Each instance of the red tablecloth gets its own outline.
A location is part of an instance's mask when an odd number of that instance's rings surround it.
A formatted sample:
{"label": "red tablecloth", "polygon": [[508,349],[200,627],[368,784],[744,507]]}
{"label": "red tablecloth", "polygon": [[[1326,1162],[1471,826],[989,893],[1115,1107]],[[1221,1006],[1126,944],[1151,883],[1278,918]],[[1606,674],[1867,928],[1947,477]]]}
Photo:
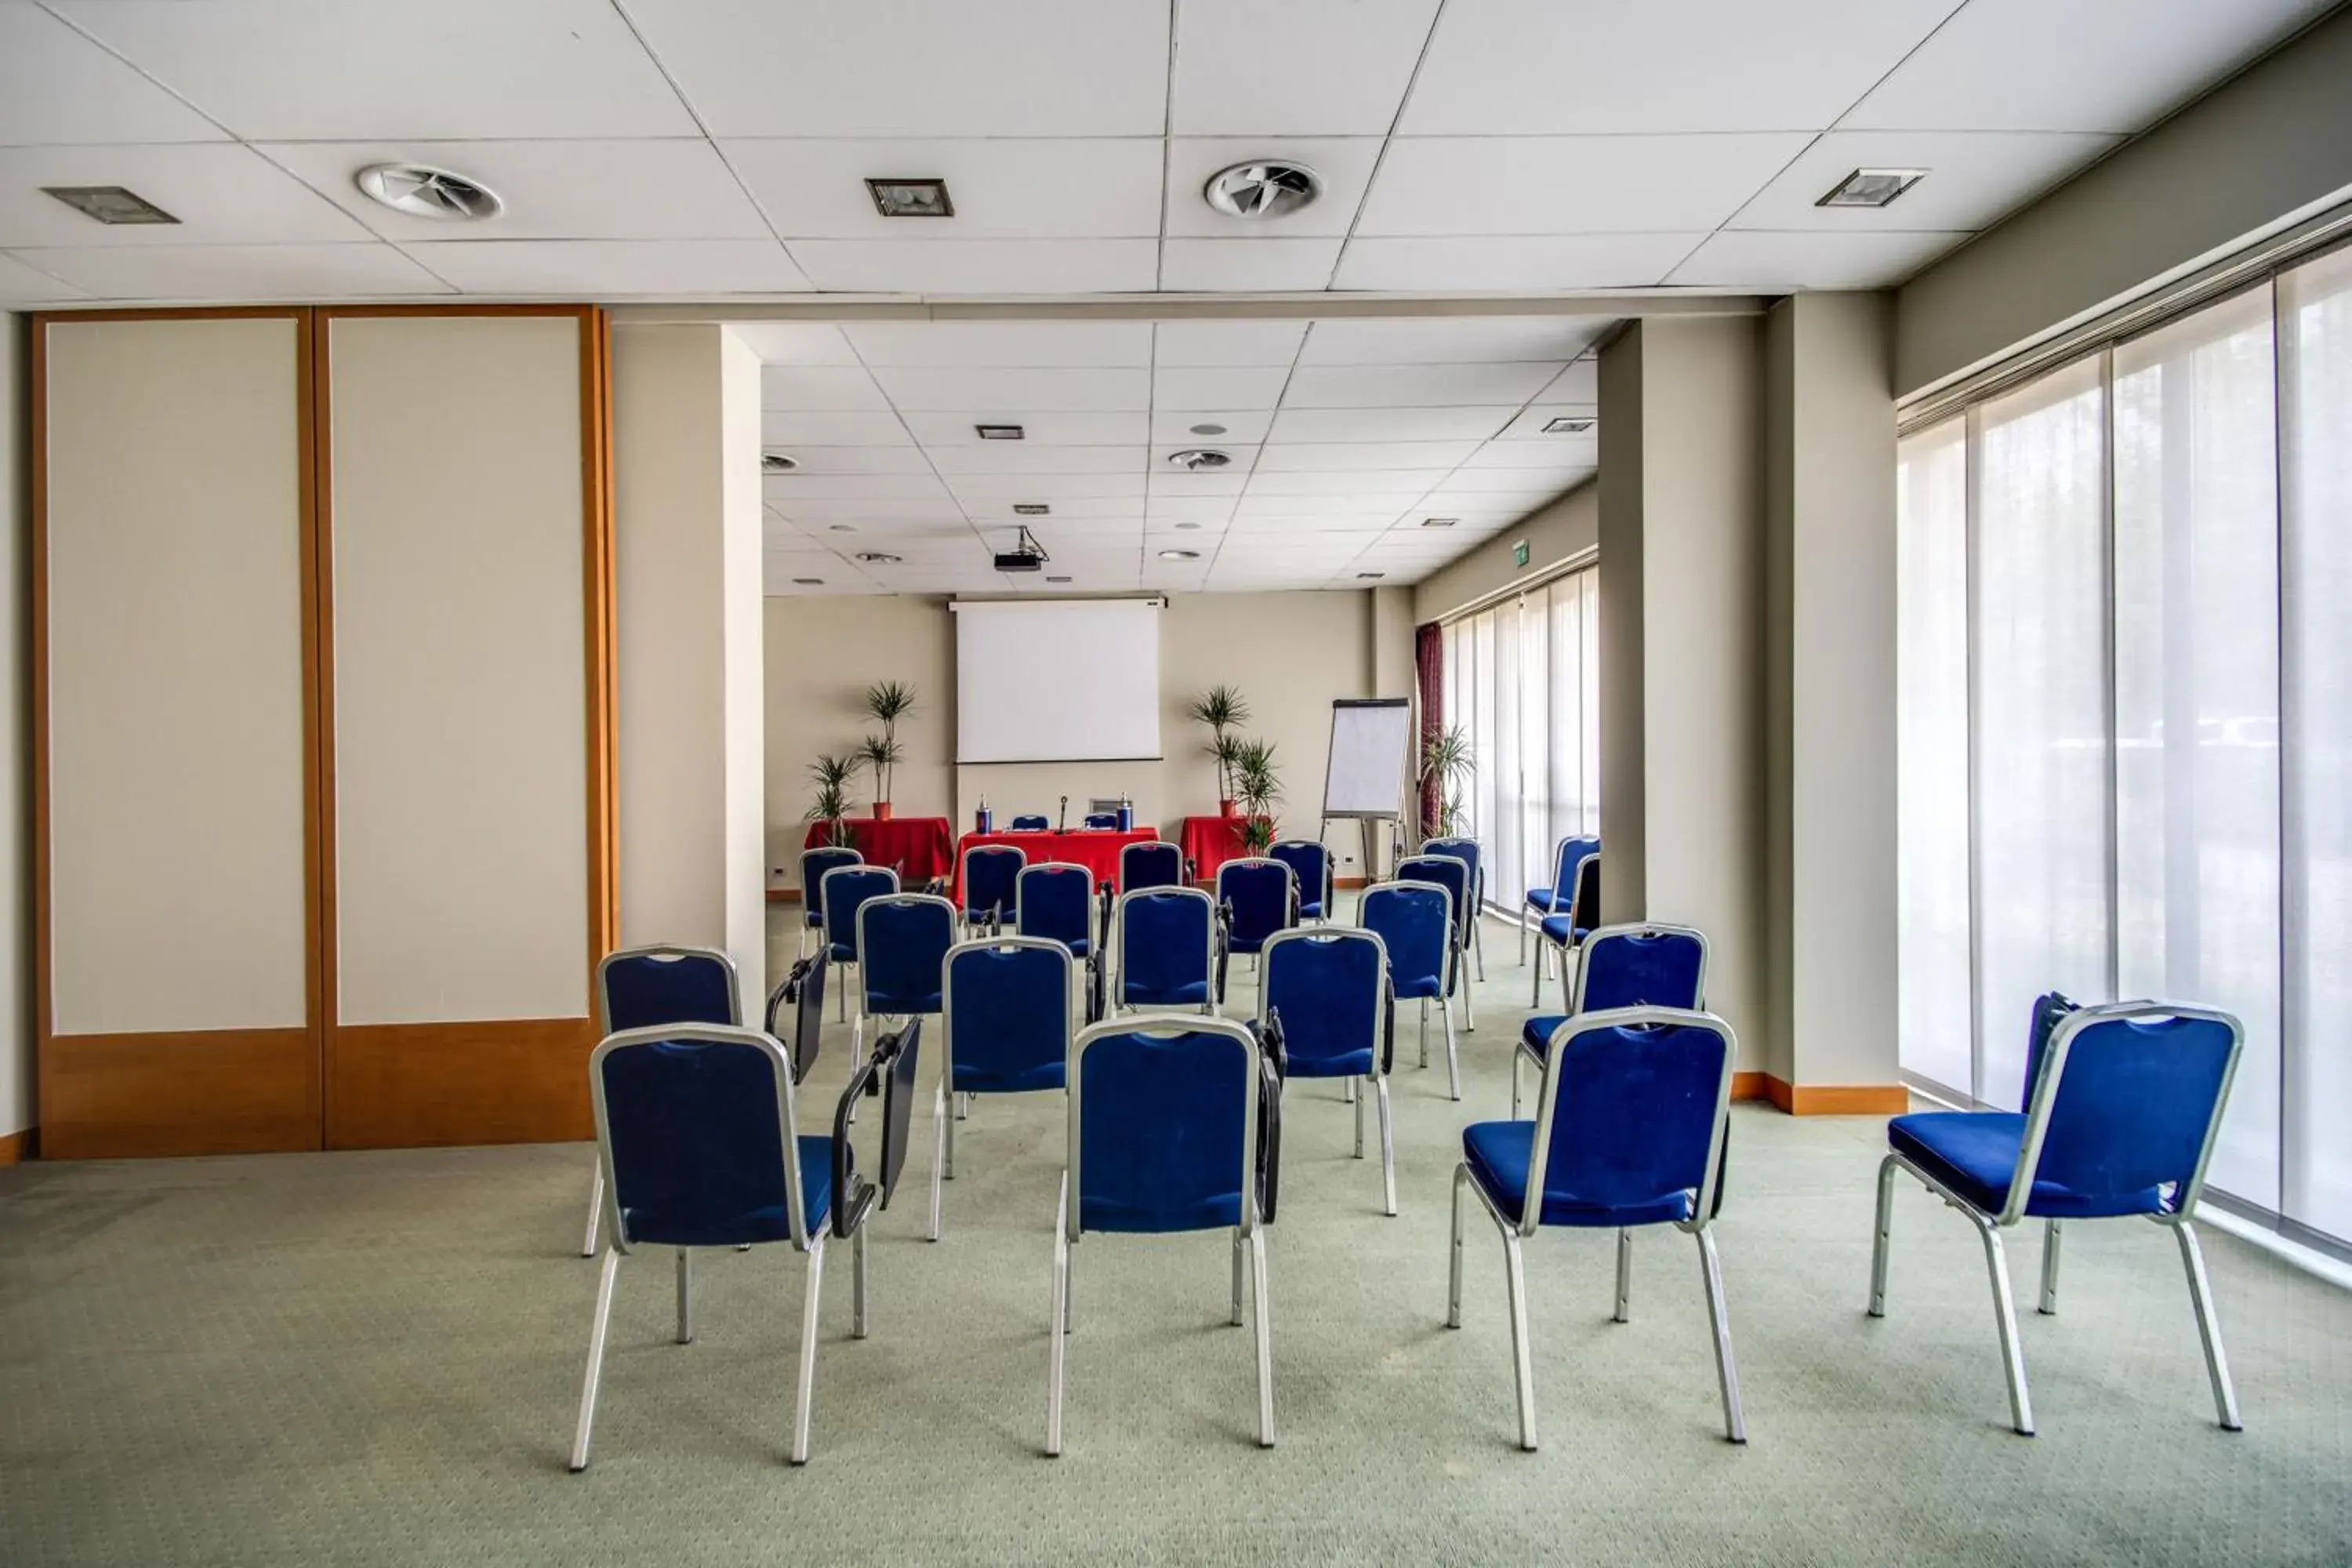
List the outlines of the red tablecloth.
{"label": "red tablecloth", "polygon": [[964,851],[976,845],[1003,844],[1023,848],[1028,867],[1055,861],[1087,866],[1098,884],[1117,881],[1120,851],[1128,844],[1155,842],[1160,837],[1156,827],[1139,826],[1130,830],[1081,829],[1058,832],[1039,830],[964,834],[956,844],[951,897],[960,897],[960,877]]}
{"label": "red tablecloth", "polygon": [[1183,856],[1192,863],[1199,886],[1213,887],[1218,868],[1226,860],[1244,858],[1247,853],[1243,836],[1247,822],[1243,818],[1213,816],[1183,817],[1179,840]]}
{"label": "red tablecloth", "polygon": [[[851,844],[871,864],[897,868],[902,885],[911,889],[933,878],[950,875],[954,868],[950,825],[945,817],[912,817],[886,819],[845,818]],[[829,824],[822,821],[810,822],[803,848],[814,848],[827,842]]]}

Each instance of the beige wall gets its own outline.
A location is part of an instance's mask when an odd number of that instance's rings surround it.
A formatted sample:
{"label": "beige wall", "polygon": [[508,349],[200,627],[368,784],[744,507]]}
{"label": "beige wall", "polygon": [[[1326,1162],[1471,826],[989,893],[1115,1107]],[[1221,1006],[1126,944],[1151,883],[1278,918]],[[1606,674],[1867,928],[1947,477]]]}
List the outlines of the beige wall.
{"label": "beige wall", "polygon": [[[1059,795],[1070,794],[1073,823],[1089,795],[1131,794],[1140,820],[1173,832],[1181,816],[1215,812],[1214,766],[1201,749],[1205,732],[1182,715],[1193,695],[1220,681],[1241,686],[1255,713],[1246,731],[1276,743],[1286,793],[1279,821],[1284,834],[1313,834],[1318,816],[1334,698],[1410,694],[1411,656],[1402,591],[1388,589],[1385,639],[1378,590],[1273,594],[1174,595],[1161,615],[1161,762],[954,765],[954,627],[945,600],[866,596],[773,598],[767,602],[769,862],[778,886],[793,886],[810,792],[805,765],[820,751],[845,750],[870,729],[857,704],[868,682],[892,676],[916,683],[921,706],[900,731],[908,753],[894,791],[898,815],[945,815],[962,832],[984,793],[1001,825],[1017,810],[1056,811]],[[1340,874],[1360,875],[1360,837],[1353,822],[1333,825],[1328,840],[1344,859]],[[871,791],[861,782],[860,809]]]}
{"label": "beige wall", "polygon": [[[1507,588],[1514,581],[1532,578],[1596,549],[1600,530],[1600,494],[1598,479],[1587,482],[1433,574],[1413,589],[1413,619],[1418,625],[1435,621],[1488,595]],[[1529,563],[1523,569],[1513,564],[1513,546],[1522,540],[1529,545]]]}
{"label": "beige wall", "polygon": [[2142,288],[2190,270],[2263,230],[2279,228],[2352,195],[2352,9],[2342,9],[2297,40],[1916,278],[1900,291],[1894,386],[1907,396],[2114,305]]}
{"label": "beige wall", "polygon": [[25,572],[29,528],[28,377],[25,317],[0,311],[0,1136],[34,1125],[35,1035],[30,1014],[28,761],[26,651],[29,587]]}

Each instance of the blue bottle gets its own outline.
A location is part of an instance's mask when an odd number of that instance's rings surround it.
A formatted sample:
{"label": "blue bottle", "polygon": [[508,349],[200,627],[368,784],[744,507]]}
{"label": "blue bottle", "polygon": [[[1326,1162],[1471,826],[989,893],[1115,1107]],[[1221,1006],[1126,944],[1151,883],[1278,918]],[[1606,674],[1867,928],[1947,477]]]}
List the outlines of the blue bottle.
{"label": "blue bottle", "polygon": [[1123,792],[1117,816],[1118,825],[1120,831],[1124,832],[1132,831],[1134,825],[1134,813],[1130,798]]}
{"label": "blue bottle", "polygon": [[992,814],[983,795],[981,800],[976,814],[975,828],[978,833],[984,835],[993,833],[993,820]]}

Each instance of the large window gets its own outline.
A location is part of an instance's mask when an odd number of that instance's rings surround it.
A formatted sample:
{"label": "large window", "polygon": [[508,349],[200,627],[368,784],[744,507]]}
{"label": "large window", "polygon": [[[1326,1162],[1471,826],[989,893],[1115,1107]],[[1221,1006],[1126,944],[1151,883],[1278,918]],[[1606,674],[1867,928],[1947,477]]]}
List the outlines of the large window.
{"label": "large window", "polygon": [[1915,1080],[2006,1109],[2020,1106],[2031,998],[2053,987],[2082,1000],[2155,996],[2219,1005],[2242,1019],[2247,1041],[2210,1182],[2218,1192],[2334,1238],[2352,1238],[2352,1152],[2332,1133],[2352,1112],[2352,251],[2326,257],[1990,397],[1902,440],[1897,465],[1901,1061]]}
{"label": "large window", "polygon": [[1546,861],[1561,837],[1599,832],[1597,570],[1587,567],[1447,624],[1443,630],[1446,722],[1465,728],[1470,738],[1477,775],[1464,795],[1468,831],[1480,839],[1487,857],[1487,899],[1506,910],[1517,910],[1528,886],[1549,876]]}

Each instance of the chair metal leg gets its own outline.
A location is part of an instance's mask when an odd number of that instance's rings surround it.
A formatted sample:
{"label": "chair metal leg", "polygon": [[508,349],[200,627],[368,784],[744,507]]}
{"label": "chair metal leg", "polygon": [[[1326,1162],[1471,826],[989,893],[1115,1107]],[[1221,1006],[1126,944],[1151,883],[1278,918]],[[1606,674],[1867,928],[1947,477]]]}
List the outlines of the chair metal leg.
{"label": "chair metal leg", "polygon": [[1711,1230],[1703,1226],[1696,1231],[1710,1314],[1727,1437],[1732,1443],[1744,1444],[1747,1439],[1726,1302],[1721,1280],[1719,1260]]}
{"label": "chair metal leg", "polygon": [[1379,1102],[1379,1115],[1382,1156],[1385,1215],[1393,1217],[1397,1213],[1395,1173],[1391,1115],[1388,1082],[1383,1075],[1374,1080]]}
{"label": "chair metal leg", "polygon": [[853,1262],[853,1337],[861,1340],[869,1336],[868,1305],[868,1233],[871,1226],[862,1220],[854,1231],[852,1238]]}
{"label": "chair metal leg", "polygon": [[806,1257],[804,1296],[790,1462],[794,1466],[804,1465],[808,1460],[810,1419],[825,1245],[824,1234],[820,1232],[813,1237]]}
{"label": "chair metal leg", "polygon": [[1441,998],[1441,1014],[1444,1023],[1449,1080],[1449,1093],[1452,1100],[1458,1102],[1461,1098],[1458,1057],[1451,1012]]}
{"label": "chair metal leg", "polygon": [[1424,997],[1419,1001],[1419,1034],[1420,1065],[1424,1070],[1429,1065],[1427,1035],[1428,1000]]}
{"label": "chair metal leg", "polygon": [[1348,1097],[1354,1106],[1354,1138],[1353,1157],[1361,1160],[1365,1152],[1365,1103],[1370,1094],[1358,1094],[1356,1079],[1347,1079]]}
{"label": "chair metal leg", "polygon": [[2057,1309],[2057,1289],[2060,1267],[2062,1234],[2061,1222],[2053,1218],[2046,1221],[2042,1258],[2041,1291],[2038,1311],[2043,1315],[2055,1315]]}
{"label": "chair metal leg", "polygon": [[930,1199],[927,1239],[935,1243],[941,1237],[942,1186],[948,1158],[948,1143],[952,1119],[946,1114],[948,1095],[943,1083],[935,1091],[932,1121],[933,1158],[929,1195]]}
{"label": "chair metal leg", "polygon": [[2021,1435],[2033,1436],[2034,1429],[2005,1252],[1998,1228],[1989,1221],[1971,1214],[1983,1240],[1993,1297],[1993,1303],[2009,1388],[2013,1426]]}
{"label": "chair metal leg", "polygon": [[2243,1430],[2211,1298],[2210,1289],[2200,1243],[2190,1222],[2184,1217],[2173,1226],[2188,1279],[2214,1396],[2219,1426],[2229,1431]]}
{"label": "chair metal leg", "polygon": [[1612,1321],[1619,1323],[1630,1322],[1630,1293],[1632,1265],[1632,1240],[1630,1229],[1621,1227],[1617,1233],[1616,1263],[1616,1296]]}
{"label": "chair metal leg", "polygon": [[837,987],[838,1020],[845,1022],[848,1016],[847,1006],[849,982],[848,971],[853,965],[844,964],[835,978]]}
{"label": "chair metal leg", "polygon": [[604,1200],[604,1182],[600,1150],[597,1163],[592,1173],[586,1227],[581,1256],[593,1258],[596,1253],[601,1229],[602,1211]]}
{"label": "chair metal leg", "polygon": [[1528,959],[1527,946],[1528,929],[1524,908],[1516,921],[1518,939],[1518,961],[1524,967]]}
{"label": "chair metal leg", "polygon": [[1506,1226],[1502,1230],[1506,1263],[1507,1287],[1511,1323],[1521,1449],[1534,1453],[1538,1448],[1531,1358],[1532,1354],[1526,1304],[1526,1290],[1520,1237],[1516,1230]]}
{"label": "chair metal leg", "polygon": [[[942,1174],[946,1180],[953,1180],[955,1175],[956,1137],[956,1122],[962,1118],[951,1116],[946,1121]],[[968,1093],[961,1097],[966,1101],[967,1110],[971,1098]]]}
{"label": "chair metal leg", "polygon": [[694,1337],[691,1303],[692,1279],[691,1254],[688,1248],[680,1247],[676,1249],[677,1342],[681,1345],[692,1344]]}
{"label": "chair metal leg", "polygon": [[1449,1252],[1449,1278],[1446,1327],[1458,1330],[1461,1326],[1461,1306],[1463,1278],[1463,1224],[1465,1186],[1469,1178],[1466,1167],[1457,1165],[1453,1184],[1451,1234]]}
{"label": "chair metal leg", "polygon": [[1356,1079],[1350,1078],[1343,1080],[1343,1095],[1347,1102],[1353,1104],[1358,1100],[1358,1086]]}
{"label": "chair metal leg", "polygon": [[973,1097],[971,1093],[966,1092],[957,1095],[956,1120],[969,1120]]}
{"label": "chair metal leg", "polygon": [[588,1464],[590,1439],[621,1252],[615,1247],[605,1252],[592,1325],[592,1334],[574,1441],[569,1461],[569,1469],[575,1474],[584,1470]]}
{"label": "chair metal leg", "polygon": [[1230,1323],[1234,1326],[1241,1326],[1244,1321],[1244,1283],[1245,1237],[1238,1226],[1233,1233],[1231,1250],[1232,1276],[1232,1296]]}
{"label": "chair metal leg", "polygon": [[1511,1119],[1517,1120],[1521,1111],[1522,1090],[1521,1087],[1523,1053],[1514,1045],[1511,1065]]}
{"label": "chair metal leg", "polygon": [[1483,917],[1475,917],[1472,925],[1471,943],[1475,953],[1477,979],[1483,984],[1486,978],[1484,968],[1483,943]]}
{"label": "chair metal leg", "polygon": [[1064,1171],[1055,1215],[1048,1332],[1049,1348],[1048,1403],[1045,1451],[1050,1458],[1062,1452],[1062,1415],[1066,1351],[1066,1320],[1069,1255],[1067,1226],[1068,1173]]}
{"label": "chair metal leg", "polygon": [[1539,932],[1536,941],[1537,957],[1531,973],[1530,1009],[1539,1006],[1542,984],[1549,975],[1551,945],[1549,938]]}
{"label": "chair metal leg", "polygon": [[1465,1032],[1475,1032],[1475,991],[1461,973],[1462,955],[1457,954],[1455,974],[1465,1018]]}
{"label": "chair metal leg", "polygon": [[1876,1210],[1868,1315],[1874,1318],[1884,1318],[1890,1233],[1893,1181],[1898,1166],[1895,1158],[1891,1154],[1882,1159],[1877,1185]]}
{"label": "chair metal leg", "polygon": [[1275,1443],[1275,1420],[1265,1234],[1263,1226],[1253,1227],[1248,1241],[1251,1255],[1257,1381],[1259,1402],[1258,1443],[1261,1447],[1272,1447]]}

